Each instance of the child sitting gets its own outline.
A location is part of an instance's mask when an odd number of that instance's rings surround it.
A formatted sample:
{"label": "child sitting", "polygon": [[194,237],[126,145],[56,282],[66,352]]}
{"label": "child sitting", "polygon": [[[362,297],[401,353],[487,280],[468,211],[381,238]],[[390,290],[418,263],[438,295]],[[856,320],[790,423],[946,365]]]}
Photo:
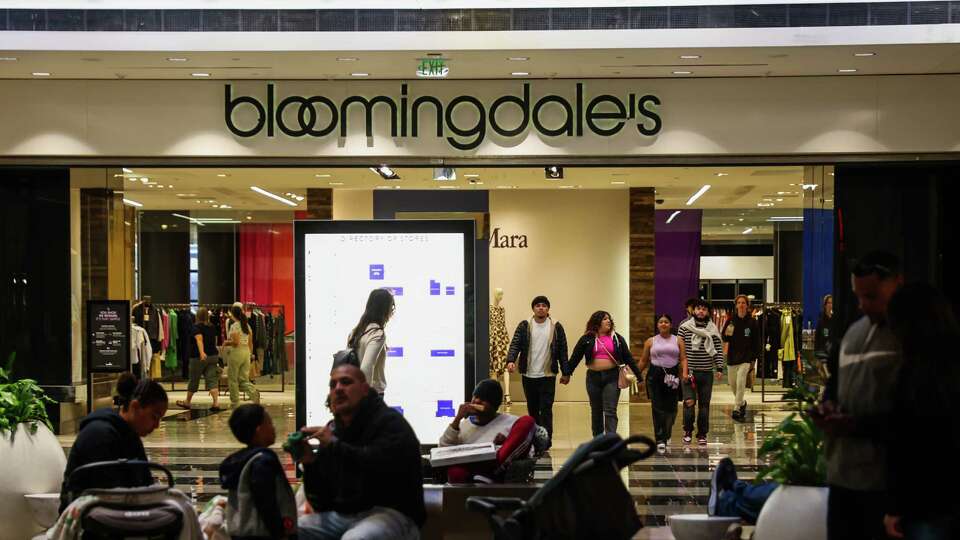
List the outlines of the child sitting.
{"label": "child sitting", "polygon": [[297,513],[294,495],[276,453],[269,448],[275,441],[276,436],[271,417],[260,404],[248,404],[235,408],[229,420],[229,426],[235,437],[248,447],[227,457],[220,466],[219,475],[222,487],[230,492],[226,511],[228,532],[233,540],[285,539],[296,538]]}

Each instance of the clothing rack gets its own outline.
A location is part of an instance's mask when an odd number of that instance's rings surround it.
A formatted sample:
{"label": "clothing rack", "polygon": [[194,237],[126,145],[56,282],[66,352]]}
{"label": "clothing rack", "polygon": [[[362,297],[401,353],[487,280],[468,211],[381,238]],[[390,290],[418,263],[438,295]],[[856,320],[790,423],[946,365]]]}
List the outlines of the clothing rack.
{"label": "clothing rack", "polygon": [[[774,309],[779,310],[788,310],[802,313],[803,306],[802,302],[766,302],[755,307],[762,307],[761,324],[760,323],[761,334],[761,356],[758,360],[757,373],[765,371],[763,368],[767,351],[767,323],[766,318],[770,310]],[[761,387],[761,402],[781,402],[786,401],[783,397],[789,390],[781,386],[779,389],[767,388],[766,381],[768,377],[760,377]],[[767,399],[768,394],[775,396],[780,396],[779,399]],[[785,374],[781,373],[780,376],[781,382]],[[794,329],[795,333],[801,329]],[[795,360],[797,363],[801,360]]]}

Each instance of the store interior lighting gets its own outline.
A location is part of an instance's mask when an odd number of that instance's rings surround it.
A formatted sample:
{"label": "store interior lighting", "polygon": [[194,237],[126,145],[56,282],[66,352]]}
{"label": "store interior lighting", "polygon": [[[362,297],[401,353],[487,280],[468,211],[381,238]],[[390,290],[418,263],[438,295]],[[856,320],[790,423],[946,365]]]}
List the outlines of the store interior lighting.
{"label": "store interior lighting", "polygon": [[687,200],[686,205],[690,206],[690,205],[694,204],[697,200],[711,188],[711,185],[708,184],[703,186],[694,194]]}
{"label": "store interior lighting", "polygon": [[563,167],[557,166],[548,166],[544,168],[545,174],[545,178],[549,180],[558,180],[564,178],[564,174]]}
{"label": "store interior lighting", "polygon": [[433,179],[436,181],[454,181],[457,179],[456,170],[451,167],[440,167],[433,169]]}
{"label": "store interior lighting", "polygon": [[670,215],[666,221],[666,224],[670,224],[681,212],[682,211],[679,210],[675,211]]}
{"label": "store interior lighting", "polygon": [[138,208],[143,207],[143,204],[137,201],[131,199],[123,198],[122,200],[124,204]]}
{"label": "store interior lighting", "polygon": [[295,207],[299,205],[296,202],[292,201],[256,186],[251,186],[251,190],[257,193],[270,198],[287,205]]}
{"label": "store interior lighting", "polygon": [[398,174],[392,169],[384,164],[377,167],[370,167],[370,170],[377,174],[386,180],[399,180],[400,178]]}
{"label": "store interior lighting", "polygon": [[774,216],[769,218],[765,221],[772,222],[803,222],[804,220],[803,216]]}

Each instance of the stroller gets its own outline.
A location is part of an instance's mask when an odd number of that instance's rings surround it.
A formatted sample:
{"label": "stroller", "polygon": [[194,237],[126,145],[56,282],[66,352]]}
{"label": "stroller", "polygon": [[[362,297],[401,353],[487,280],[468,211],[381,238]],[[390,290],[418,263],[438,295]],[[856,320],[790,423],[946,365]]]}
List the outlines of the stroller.
{"label": "stroller", "polygon": [[[558,473],[538,490],[528,501],[514,498],[486,497],[471,497],[467,499],[467,509],[487,514],[495,540],[584,539],[630,539],[642,526],[633,501],[620,476],[620,469],[655,454],[655,442],[642,435],[633,436],[625,440],[613,433],[600,435],[579,447],[566,462]],[[644,450],[628,449],[628,445],[642,443],[648,447]],[[501,512],[511,512],[507,517],[501,516]]]}
{"label": "stroller", "polygon": [[[119,540],[129,538],[167,540],[199,540],[203,538],[196,513],[189,499],[181,492],[175,489],[173,477],[168,469],[158,464],[135,460],[120,460],[92,463],[79,467],[72,472],[65,485],[70,503],[46,537],[52,540]],[[135,477],[150,471],[160,471],[166,476],[166,482],[140,487],[93,488],[82,489],[78,486],[94,484],[97,474],[104,474],[108,469]]]}

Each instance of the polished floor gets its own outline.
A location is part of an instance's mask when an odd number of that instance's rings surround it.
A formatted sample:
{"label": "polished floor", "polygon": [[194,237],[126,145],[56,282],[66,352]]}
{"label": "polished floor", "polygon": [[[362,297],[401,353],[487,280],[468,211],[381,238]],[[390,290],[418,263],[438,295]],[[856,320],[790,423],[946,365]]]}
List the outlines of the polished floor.
{"label": "polished floor", "polygon": [[[748,413],[744,423],[731,420],[733,397],[727,385],[716,384],[711,411],[708,444],[704,446],[682,444],[681,413],[674,428],[672,443],[666,452],[637,463],[623,471],[623,478],[646,525],[664,525],[668,515],[680,513],[705,513],[711,472],[719,460],[729,455],[737,465],[742,477],[753,477],[758,467],[757,450],[767,432],[772,429],[789,413],[788,404],[777,402],[762,403],[760,392],[748,393]],[[219,486],[217,470],[222,459],[240,446],[231,435],[227,423],[229,412],[209,413],[210,397],[197,394],[194,403],[195,410],[187,411],[172,407],[158,429],[144,440],[149,458],[168,467],[173,471],[177,487],[201,503],[224,491]],[[560,469],[573,450],[591,437],[589,404],[578,403],[556,403],[554,445],[549,454],[538,462],[535,481],[544,482]],[[278,435],[295,429],[295,412],[293,392],[262,393],[264,403],[276,423]],[[623,404],[619,411],[621,435],[653,433],[649,404]],[[293,463],[277,444],[276,448],[292,482],[296,484]],[[514,403],[505,408],[508,413],[526,414],[525,403]],[[73,434],[59,437],[64,449],[68,450],[74,439]],[[182,392],[171,392],[171,402],[183,398]]]}

